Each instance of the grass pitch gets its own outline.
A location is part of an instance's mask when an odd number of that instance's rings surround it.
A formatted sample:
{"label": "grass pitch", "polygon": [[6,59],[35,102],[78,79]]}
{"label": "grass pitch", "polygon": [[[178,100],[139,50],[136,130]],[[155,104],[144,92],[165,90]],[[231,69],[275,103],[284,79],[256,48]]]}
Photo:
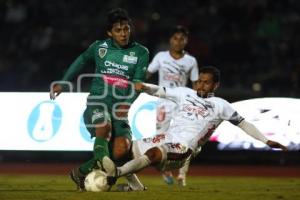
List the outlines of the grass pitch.
{"label": "grass pitch", "polygon": [[[118,192],[114,191],[110,192],[95,193],[89,192],[79,192],[75,191],[74,185],[67,176],[60,176],[36,175],[32,176],[26,175],[0,175],[0,199],[3,200],[81,200],[99,200],[103,199],[112,200],[161,200],[165,199],[172,200],[189,200],[193,199],[202,200],[233,200],[237,199],[266,200],[284,200],[289,199],[293,200],[300,199],[300,178],[271,178],[239,177],[188,177],[188,186],[184,187],[180,187],[176,185],[169,186],[164,184],[160,176],[140,176],[141,180],[149,189],[143,192]],[[121,178],[118,183],[125,182]]]}

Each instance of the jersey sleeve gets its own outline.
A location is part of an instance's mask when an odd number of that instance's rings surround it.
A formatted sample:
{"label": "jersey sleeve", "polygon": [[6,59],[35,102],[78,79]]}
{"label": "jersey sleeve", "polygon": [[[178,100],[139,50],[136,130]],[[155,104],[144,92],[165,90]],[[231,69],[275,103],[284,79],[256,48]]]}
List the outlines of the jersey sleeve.
{"label": "jersey sleeve", "polygon": [[197,60],[194,58],[193,61],[192,70],[191,68],[190,75],[190,80],[193,82],[197,81],[199,78],[199,72]]}
{"label": "jersey sleeve", "polygon": [[243,122],[244,118],[238,114],[238,112],[233,108],[232,108],[231,104],[227,101],[223,99],[220,102],[220,115],[221,119],[226,120],[233,124],[234,125],[238,125],[242,120]]}
{"label": "jersey sleeve", "polygon": [[146,70],[149,63],[149,53],[146,49],[145,52],[141,57],[140,57],[138,62],[136,68],[132,81],[135,82],[144,82],[146,78]]}
{"label": "jersey sleeve", "polygon": [[70,81],[74,79],[82,70],[84,67],[90,64],[94,61],[94,48],[96,44],[96,42],[94,42],[90,47],[77,57],[73,63],[70,66],[64,75],[62,79],[64,81]]}
{"label": "jersey sleeve", "polygon": [[[137,62],[137,67],[132,80],[133,83],[140,82],[145,82],[146,76],[146,70],[149,63],[149,52],[146,50],[144,54],[140,57],[138,63]],[[133,101],[137,98],[140,93],[134,90],[131,91],[134,91],[134,95],[126,100],[127,103],[133,103]]]}
{"label": "jersey sleeve", "polygon": [[160,65],[159,61],[160,53],[156,54],[149,65],[148,70],[147,68],[148,72],[153,73],[157,72],[159,69]]}
{"label": "jersey sleeve", "polygon": [[180,100],[182,94],[185,94],[185,91],[182,90],[184,89],[180,87],[174,88],[170,88],[166,87],[165,90],[166,94],[166,98],[168,99],[172,99],[178,101]]}

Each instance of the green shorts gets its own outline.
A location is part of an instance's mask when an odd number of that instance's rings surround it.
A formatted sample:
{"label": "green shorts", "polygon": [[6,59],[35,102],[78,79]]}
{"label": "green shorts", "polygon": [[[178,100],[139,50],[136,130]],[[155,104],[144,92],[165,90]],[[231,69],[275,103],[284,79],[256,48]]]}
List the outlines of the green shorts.
{"label": "green shorts", "polygon": [[125,137],[129,139],[130,141],[132,140],[132,136],[129,124],[128,119],[121,120],[115,118],[112,112],[111,105],[103,103],[93,102],[94,103],[89,102],[84,112],[83,116],[85,125],[87,129],[91,135],[91,137],[95,137],[95,126],[96,124],[105,123],[103,122],[111,123],[112,130],[111,135],[112,133],[112,138],[117,137]]}

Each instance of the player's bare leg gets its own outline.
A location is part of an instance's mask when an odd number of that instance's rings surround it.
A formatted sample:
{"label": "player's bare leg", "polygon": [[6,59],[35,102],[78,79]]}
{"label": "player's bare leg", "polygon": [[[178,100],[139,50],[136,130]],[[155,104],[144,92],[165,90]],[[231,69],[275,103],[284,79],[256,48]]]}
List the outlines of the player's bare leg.
{"label": "player's bare leg", "polygon": [[177,181],[179,186],[186,186],[186,175],[188,171],[190,163],[190,159],[187,159],[183,166],[184,167],[182,167],[177,171],[179,172],[177,177]]}
{"label": "player's bare leg", "polygon": [[95,164],[103,170],[107,172],[109,174],[115,175],[115,169],[114,171],[110,171],[111,167],[110,168],[111,162],[107,161],[106,167],[105,165],[104,167],[102,163],[104,158],[107,159],[109,154],[108,151],[108,141],[110,138],[111,123],[100,123],[95,125],[95,133],[96,137],[94,145],[94,157],[90,160],[86,162],[79,167],[75,168],[70,172],[70,176],[72,180],[76,185],[77,186],[77,190],[81,191],[85,191],[84,181],[86,176],[95,166]]}
{"label": "player's bare leg", "polygon": [[121,160],[126,158],[129,153],[131,144],[130,140],[126,137],[117,137],[114,139],[113,148],[113,156],[114,160]]}

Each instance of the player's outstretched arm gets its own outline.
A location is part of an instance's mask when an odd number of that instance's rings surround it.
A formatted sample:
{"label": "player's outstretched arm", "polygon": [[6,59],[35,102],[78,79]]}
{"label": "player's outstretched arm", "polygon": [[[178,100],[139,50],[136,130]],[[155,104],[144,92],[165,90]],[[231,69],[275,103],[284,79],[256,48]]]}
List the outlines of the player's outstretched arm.
{"label": "player's outstretched arm", "polygon": [[150,95],[156,96],[159,97],[165,98],[166,95],[165,88],[154,84],[144,83],[135,83],[135,89],[140,92],[144,92]]}
{"label": "player's outstretched arm", "polygon": [[62,86],[59,84],[54,84],[53,87],[50,88],[50,99],[53,100],[62,92]]}
{"label": "player's outstretched arm", "polygon": [[283,145],[279,143],[268,139],[251,123],[245,120],[242,120],[238,125],[244,132],[256,139],[261,141],[269,146],[269,147],[274,148],[279,148],[283,150],[283,151],[287,151],[289,149]]}

